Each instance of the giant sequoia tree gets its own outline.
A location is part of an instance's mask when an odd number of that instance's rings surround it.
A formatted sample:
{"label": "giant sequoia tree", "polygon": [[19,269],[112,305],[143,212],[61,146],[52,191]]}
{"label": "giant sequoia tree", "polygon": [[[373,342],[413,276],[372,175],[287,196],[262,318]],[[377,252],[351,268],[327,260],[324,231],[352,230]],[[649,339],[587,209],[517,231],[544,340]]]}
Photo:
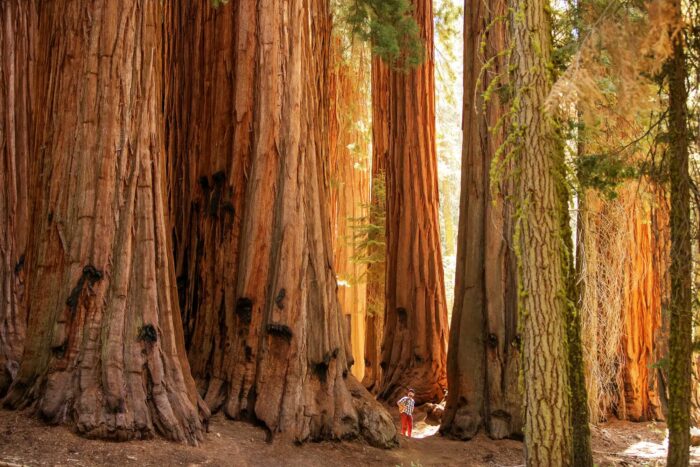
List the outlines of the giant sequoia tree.
{"label": "giant sequoia tree", "polygon": [[366,388],[374,393],[379,391],[382,378],[382,341],[384,333],[386,262],[386,231],[385,220],[386,206],[385,175],[388,146],[388,131],[390,123],[388,111],[388,66],[378,57],[373,57],[371,66],[372,98],[372,151],[370,209],[369,222],[373,228],[368,233],[368,256],[376,259],[367,268],[367,306],[365,348],[365,373],[362,383]]}
{"label": "giant sequoia tree", "polygon": [[29,320],[25,349],[19,373],[3,403],[13,409],[33,404],[45,421],[73,423],[79,432],[92,437],[124,439],[152,436],[156,431],[171,439],[196,442],[202,434],[196,393],[184,350],[164,205],[164,161],[161,104],[160,43],[162,28],[160,2],[74,0],[41,4],[38,28],[36,98],[42,105],[36,116],[36,164],[37,201],[32,224],[33,233],[26,259],[30,273],[27,294]]}
{"label": "giant sequoia tree", "polygon": [[[328,207],[328,129],[330,33],[329,6],[327,0],[266,2],[264,9],[251,0],[226,4],[219,13],[182,2],[173,6],[168,25],[181,33],[168,48],[175,55],[167,105],[173,105],[169,143],[174,164],[170,178],[173,201],[178,268],[186,324],[191,337],[190,348],[200,389],[213,411],[221,408],[229,417],[257,419],[273,434],[279,433],[297,440],[353,437],[361,433],[375,445],[392,445],[396,431],[391,420],[349,373],[352,362],[337,296]],[[203,60],[214,60],[212,80],[220,78],[221,91],[201,84],[190,90],[189,76]],[[187,121],[191,117],[213,122],[213,135]],[[190,54],[193,39],[200,49],[212,51],[208,57]],[[235,68],[226,52],[216,56],[218,49],[235,53]],[[198,163],[199,146],[210,152]],[[213,106],[220,98],[231,101],[219,104],[222,115]],[[192,125],[184,140],[177,132]]]}
{"label": "giant sequoia tree", "polygon": [[346,44],[338,32],[334,32],[329,78],[329,144],[330,209],[331,237],[334,255],[334,268],[337,276],[339,304],[346,319],[346,327],[349,334],[353,360],[352,372],[361,381],[365,373],[365,349],[367,297],[367,267],[371,259],[363,256],[366,252],[367,235],[371,227],[367,226],[370,189],[370,142],[368,131],[371,108],[365,104],[370,95],[369,82],[370,59],[367,47],[361,43]]}
{"label": "giant sequoia tree", "polygon": [[565,316],[567,295],[563,272],[565,262],[560,219],[562,208],[559,184],[563,181],[561,170],[563,164],[552,117],[546,114],[545,101],[551,88],[550,68],[551,52],[550,28],[546,13],[546,0],[521,1],[515,1],[511,15],[514,60],[513,73],[515,119],[513,123],[519,160],[516,173],[518,209],[516,216],[516,231],[519,273],[519,294],[523,333],[523,360],[526,462],[530,465],[570,465],[572,461],[571,420],[568,385]]}
{"label": "giant sequoia tree", "polygon": [[609,199],[589,188],[582,194],[583,202],[579,202],[577,263],[581,272],[581,305],[583,342],[588,392],[593,422],[602,421],[613,415],[621,419],[639,421],[664,419],[661,408],[663,389],[657,376],[661,369],[653,370],[664,351],[660,341],[662,313],[667,291],[666,281],[668,257],[668,206],[664,191],[647,181],[627,182],[617,189],[617,197]]}
{"label": "giant sequoia tree", "polygon": [[380,397],[392,400],[411,386],[415,388],[417,402],[442,399],[446,385],[447,319],[438,219],[438,196],[435,134],[433,36],[433,15],[432,0],[414,0],[413,15],[420,29],[420,36],[426,45],[424,62],[410,71],[391,69],[387,71],[387,90],[374,88],[372,92],[387,92],[388,123],[388,143],[386,165],[386,233],[387,237],[386,264],[386,300],[382,354],[382,379]]}
{"label": "giant sequoia tree", "polygon": [[253,111],[255,92],[256,19],[254,2],[242,1],[215,9],[211,2],[172,1],[166,4],[165,26],[167,39],[165,104],[166,108],[166,146],[168,154],[168,186],[176,275],[186,343],[193,376],[212,411],[220,410],[226,389],[219,390],[226,378],[223,360],[226,355],[228,332],[233,327],[239,254],[247,173],[250,169],[253,147]]}
{"label": "giant sequoia tree", "polygon": [[505,142],[505,132],[501,120],[507,111],[506,104],[497,95],[507,84],[505,51],[507,26],[501,18],[505,13],[505,2],[498,0],[488,2],[473,0],[468,3],[464,21],[464,41],[465,45],[462,172],[455,303],[450,331],[450,351],[448,355],[448,397],[441,432],[462,439],[471,439],[483,425],[492,437],[501,438],[522,432],[521,397],[518,387],[520,340],[517,330],[517,296],[515,255],[512,249],[512,215],[510,205],[504,201],[505,194],[513,193],[510,180],[499,180],[499,194],[492,192],[490,172],[492,164],[497,165],[496,154]]}
{"label": "giant sequoia tree", "polygon": [[36,15],[34,11],[34,2],[14,0],[0,2],[0,396],[4,395],[17,372],[24,342],[26,323],[25,281],[26,277],[25,256],[28,238],[32,191],[29,186],[30,144],[32,105],[30,84],[32,76],[31,64],[34,58]]}

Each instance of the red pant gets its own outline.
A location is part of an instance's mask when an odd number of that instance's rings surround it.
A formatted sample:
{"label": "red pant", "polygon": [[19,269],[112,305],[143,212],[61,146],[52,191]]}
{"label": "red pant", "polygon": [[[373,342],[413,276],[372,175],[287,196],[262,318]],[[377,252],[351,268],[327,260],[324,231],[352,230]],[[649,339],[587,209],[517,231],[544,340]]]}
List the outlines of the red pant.
{"label": "red pant", "polygon": [[401,413],[401,415],[402,435],[406,436],[411,437],[413,421],[412,416],[404,413]]}

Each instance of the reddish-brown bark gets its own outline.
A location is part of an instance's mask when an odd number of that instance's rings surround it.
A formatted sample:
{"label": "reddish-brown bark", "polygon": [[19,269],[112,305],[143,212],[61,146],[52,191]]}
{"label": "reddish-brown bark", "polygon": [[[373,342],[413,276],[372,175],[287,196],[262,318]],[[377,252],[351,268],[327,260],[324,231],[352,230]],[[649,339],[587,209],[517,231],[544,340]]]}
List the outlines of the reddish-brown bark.
{"label": "reddish-brown bark", "polygon": [[33,160],[30,155],[32,111],[33,105],[31,84],[35,41],[36,15],[33,1],[9,0],[0,2],[0,396],[4,395],[18,370],[26,332],[25,255],[29,233],[29,223],[31,207],[31,194],[29,168]]}
{"label": "reddish-brown bark", "polygon": [[[373,393],[378,393],[382,377],[382,342],[384,330],[386,275],[386,243],[385,232],[380,228],[370,234],[371,244],[367,254],[378,259],[367,267],[367,306],[365,346],[365,373],[362,384]],[[385,177],[387,154],[389,147],[388,75],[390,69],[377,57],[373,57],[371,65],[372,131],[372,149],[370,209],[370,224],[379,227],[384,227],[386,206]]]}
{"label": "reddish-brown bark", "polygon": [[464,133],[455,302],[450,331],[450,351],[448,355],[448,393],[446,409],[441,428],[442,433],[461,439],[471,439],[483,425],[491,437],[500,438],[522,433],[521,396],[518,386],[519,364],[519,336],[517,332],[517,292],[515,256],[512,251],[512,216],[509,205],[502,200],[512,190],[509,179],[499,181],[499,194],[492,192],[490,171],[496,153],[505,140],[504,126],[497,129],[499,120],[507,113],[506,104],[494,95],[486,102],[483,96],[490,86],[496,95],[507,77],[505,57],[496,58],[506,45],[506,24],[494,19],[505,14],[505,2],[497,0],[486,3],[482,0],[472,0],[467,7],[471,14],[465,15],[465,49],[463,127]]}
{"label": "reddish-brown bark", "polygon": [[515,96],[513,121],[516,183],[515,247],[518,263],[518,295],[522,334],[522,364],[525,453],[527,466],[553,465],[566,466],[573,464],[573,451],[566,321],[568,308],[567,255],[563,246],[563,213],[568,209],[562,192],[564,188],[564,151],[557,143],[556,129],[551,115],[547,114],[545,103],[551,89],[550,73],[552,46],[547,0],[517,0],[509,7],[512,47],[511,81]]}
{"label": "reddish-brown bark", "polygon": [[397,399],[409,387],[415,388],[417,403],[442,399],[446,388],[447,318],[438,218],[439,203],[435,135],[433,20],[432,0],[413,0],[413,15],[420,28],[420,35],[425,43],[425,60],[420,66],[409,71],[388,70],[388,148],[386,162],[386,232],[387,244],[386,267],[386,299],[384,336],[382,346],[382,381],[379,397],[389,400]]}
{"label": "reddish-brown bark", "polygon": [[27,303],[29,318],[26,343],[20,370],[3,403],[10,408],[34,407],[42,418],[51,423],[70,423],[85,436],[116,439],[149,437],[157,432],[170,439],[196,443],[202,435],[197,396],[185,353],[164,206],[163,181],[164,167],[161,71],[162,3],[131,0],[116,2],[94,0],[42,3],[38,22],[37,106],[36,121],[37,199],[32,222],[32,237],[27,255],[28,271]]}
{"label": "reddish-brown bark", "polygon": [[594,422],[612,415],[635,421],[660,420],[664,418],[662,408],[665,383],[662,368],[653,368],[665,357],[667,346],[662,324],[662,309],[666,306],[669,250],[668,225],[668,203],[664,190],[646,181],[627,183],[618,189],[618,197],[610,201],[592,191],[588,191],[581,213],[582,258],[584,315],[585,364]]}
{"label": "reddish-brown bark", "polygon": [[[660,232],[668,228],[667,220],[660,217],[668,211],[661,212],[666,203],[662,195],[659,199],[661,204],[651,205],[640,198],[637,185],[628,186],[623,195],[628,200],[626,208],[628,213],[626,229],[629,233],[627,250],[630,256],[626,266],[622,305],[623,329],[621,348],[623,367],[618,414],[621,418],[635,421],[662,420],[663,416],[653,367],[656,363],[655,356],[656,338],[661,328],[662,300],[662,286],[667,260],[659,262],[656,243],[660,240],[657,236],[656,227],[661,227]],[[656,222],[661,222],[666,225],[658,226],[651,220],[653,214]]]}
{"label": "reddish-brown bark", "polygon": [[[338,439],[362,435],[375,445],[388,446],[395,442],[396,430],[389,416],[349,374],[351,359],[342,314],[338,304],[330,235],[328,145],[330,25],[328,0],[294,1],[272,0],[261,7],[257,1],[229,2],[218,13],[199,9],[178,11],[196,13],[191,26],[189,13],[177,13],[170,17],[183,32],[180,43],[168,47],[178,57],[174,66],[186,68],[180,78],[169,83],[169,99],[181,124],[194,113],[208,121],[222,119],[212,127],[233,124],[231,130],[215,132],[233,152],[222,150],[216,160],[228,167],[242,167],[242,173],[228,168],[220,194],[234,206],[234,223],[240,222],[236,243],[227,238],[225,220],[174,214],[175,233],[180,236],[177,258],[198,256],[200,247],[208,252],[181,282],[186,319],[193,320],[190,352],[200,364],[196,373],[207,403],[233,418],[252,418],[262,423],[273,436],[278,434],[300,441],[312,439]],[[199,59],[188,56],[192,42],[207,51],[211,40],[234,44],[227,49],[255,61],[241,60],[233,76],[222,74],[225,96],[236,100],[233,115],[223,106],[223,115],[191,101],[213,102],[214,93],[209,87],[188,89],[187,70],[197,69]],[[211,207],[215,195],[206,195],[195,185],[208,165],[199,170],[190,158],[200,157],[198,146],[171,141],[170,152],[190,151],[172,156],[176,164],[170,177],[171,191],[181,179],[172,175],[181,170],[190,190],[174,194],[173,210],[205,198]],[[215,69],[231,70],[227,53],[215,57]],[[210,136],[193,127],[191,141],[202,141]],[[222,18],[222,29],[208,30],[213,24],[204,18]],[[221,245],[238,249],[231,258]],[[191,294],[189,287],[205,295],[201,300]],[[214,336],[214,344],[197,342]],[[207,307],[194,309],[207,300]],[[204,352],[193,347],[201,344]]]}
{"label": "reddish-brown bark", "polygon": [[334,37],[331,59],[329,86],[330,103],[329,110],[329,134],[330,144],[329,153],[330,187],[329,194],[331,226],[331,239],[334,255],[334,267],[338,280],[338,299],[346,320],[353,360],[352,372],[360,380],[365,376],[365,319],[367,304],[367,264],[358,258],[363,252],[358,243],[362,225],[367,221],[371,170],[370,141],[366,130],[370,121],[369,108],[366,104],[370,94],[369,83],[369,53],[363,44],[353,44],[345,51],[341,37]]}
{"label": "reddish-brown bark", "polygon": [[214,9],[212,2],[173,1],[166,4],[167,55],[166,70],[166,144],[168,155],[168,186],[176,273],[188,355],[193,375],[210,408],[215,411],[223,405],[222,393],[208,390],[210,385],[218,387],[225,378],[223,366],[227,333],[234,325],[238,257],[245,190],[253,146],[253,121],[255,57],[257,47],[255,1],[244,0]]}

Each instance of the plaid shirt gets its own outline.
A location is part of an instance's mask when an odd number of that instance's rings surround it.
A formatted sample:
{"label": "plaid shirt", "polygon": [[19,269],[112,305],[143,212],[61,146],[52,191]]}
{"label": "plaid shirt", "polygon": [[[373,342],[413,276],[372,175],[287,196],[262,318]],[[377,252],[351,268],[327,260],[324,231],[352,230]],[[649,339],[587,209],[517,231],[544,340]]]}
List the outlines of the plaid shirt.
{"label": "plaid shirt", "polygon": [[398,404],[400,413],[404,413],[408,415],[412,415],[414,408],[415,403],[414,399],[409,397],[410,396],[405,396],[399,400],[397,404]]}

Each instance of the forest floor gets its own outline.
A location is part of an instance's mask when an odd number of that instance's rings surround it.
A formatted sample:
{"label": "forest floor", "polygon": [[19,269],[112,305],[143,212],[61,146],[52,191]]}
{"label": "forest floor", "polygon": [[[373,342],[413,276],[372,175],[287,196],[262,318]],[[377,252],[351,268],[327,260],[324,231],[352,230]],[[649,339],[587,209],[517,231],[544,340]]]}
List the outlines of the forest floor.
{"label": "forest floor", "polygon": [[[438,427],[417,422],[413,440],[402,438],[399,448],[388,450],[376,449],[361,443],[343,442],[310,443],[299,447],[282,439],[267,444],[264,431],[247,423],[230,421],[219,415],[212,419],[205,441],[198,447],[177,444],[158,439],[120,443],[83,439],[64,427],[48,427],[27,414],[0,410],[0,466],[147,466],[305,466],[394,466],[408,467],[431,466],[516,466],[524,464],[522,443],[514,440],[493,441],[481,434],[469,442],[448,440],[435,433]],[[666,454],[664,425],[660,423],[635,423],[615,421],[593,428],[593,448],[597,465],[663,465]],[[700,448],[693,448],[693,465],[700,465]]]}

